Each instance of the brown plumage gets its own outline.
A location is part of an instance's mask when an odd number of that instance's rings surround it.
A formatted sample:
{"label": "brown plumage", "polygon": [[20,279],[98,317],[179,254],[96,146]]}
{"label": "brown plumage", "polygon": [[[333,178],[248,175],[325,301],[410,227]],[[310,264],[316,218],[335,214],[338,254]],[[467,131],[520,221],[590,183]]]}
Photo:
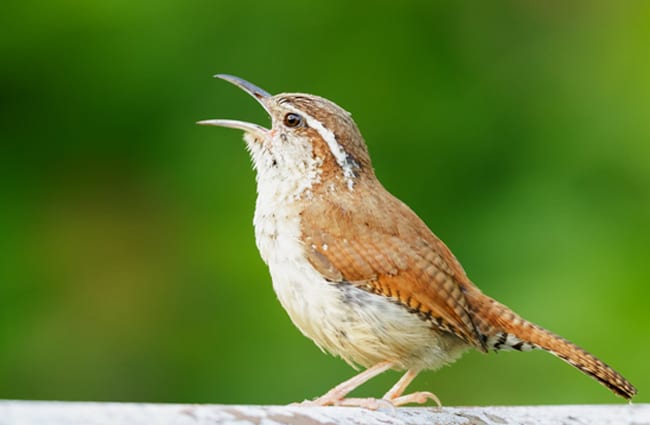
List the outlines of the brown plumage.
{"label": "brown plumage", "polygon": [[421,369],[433,369],[454,361],[469,347],[482,351],[544,349],[593,377],[622,397],[631,399],[637,390],[617,372],[584,350],[540,327],[524,320],[508,308],[483,294],[468,278],[458,260],[411,209],[387,191],[376,178],[365,142],[349,113],[328,100],[308,94],[282,94],[274,96],[236,76],[218,76],[235,84],[256,98],[272,117],[273,127],[269,130],[254,124],[228,120],[209,120],[200,123],[242,129],[257,172],[258,194],[254,223],[258,248],[269,269],[278,298],[297,327],[322,348],[348,361],[369,368],[315,400],[316,404],[359,405],[376,408],[377,402],[344,398],[348,393],[369,379],[390,368],[408,371],[384,396],[382,401],[397,405],[438,398],[425,391],[402,396],[407,386]]}
{"label": "brown plumage", "polygon": [[321,202],[308,204],[303,211],[302,227],[307,255],[311,264],[331,282],[346,282],[373,293],[390,298],[430,320],[443,331],[451,333],[481,351],[513,348],[488,343],[496,336],[510,335],[520,342],[548,351],[597,380],[617,394],[628,399],[636,394],[636,389],[621,375],[603,362],[574,344],[542,328],[523,319],[507,307],[485,295],[470,281],[459,262],[443,242],[438,239],[410,208],[387,192],[378,193],[367,192],[362,212],[351,198],[337,198],[337,202]]}
{"label": "brown plumage", "polygon": [[475,286],[468,294],[468,299],[474,312],[472,316],[477,324],[480,332],[486,335],[493,335],[504,333],[515,336],[519,340],[532,344],[536,348],[544,349],[597,380],[618,395],[630,400],[637,392],[636,388],[620,374],[596,357],[569,341],[537,325],[523,319],[507,307],[482,293]]}
{"label": "brown plumage", "polygon": [[[308,259],[324,277],[333,282],[347,282],[374,293],[391,298],[416,312],[439,320],[445,330],[454,333],[464,341],[484,351],[486,347],[471,317],[471,311],[461,285],[471,285],[458,261],[447,248],[406,205],[385,191],[379,194],[374,189],[368,192],[361,211],[353,198],[344,197],[306,205],[302,213],[302,230]],[[360,186],[367,183],[360,181]]]}

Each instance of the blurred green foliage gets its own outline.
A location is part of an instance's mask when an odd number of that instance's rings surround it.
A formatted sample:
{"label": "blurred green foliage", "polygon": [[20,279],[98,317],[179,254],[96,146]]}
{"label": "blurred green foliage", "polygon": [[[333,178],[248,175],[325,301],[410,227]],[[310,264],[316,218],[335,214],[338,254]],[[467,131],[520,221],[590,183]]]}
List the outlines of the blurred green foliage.
{"label": "blurred green foliage", "polygon": [[[239,132],[195,126],[198,119],[231,118],[269,122],[257,103],[227,83],[209,78],[217,72],[242,76],[271,92],[304,91],[328,97],[353,113],[369,145],[378,175],[389,189],[413,207],[458,256],[473,280],[485,291],[525,316],[584,346],[620,370],[641,389],[637,401],[648,401],[650,238],[650,3],[642,1],[458,2],[447,1],[283,2],[181,0],[89,2],[78,0],[51,2],[27,0],[4,5],[0,26],[0,398],[242,403],[286,403],[316,396],[354,373],[343,361],[323,354],[294,328],[275,299],[268,274],[256,251],[251,223],[255,194],[254,176]],[[450,368],[422,374],[412,388],[435,391],[446,404],[610,403],[619,401],[601,386],[546,353],[485,355],[470,353]],[[360,395],[381,395],[399,376],[389,372],[363,387]]]}

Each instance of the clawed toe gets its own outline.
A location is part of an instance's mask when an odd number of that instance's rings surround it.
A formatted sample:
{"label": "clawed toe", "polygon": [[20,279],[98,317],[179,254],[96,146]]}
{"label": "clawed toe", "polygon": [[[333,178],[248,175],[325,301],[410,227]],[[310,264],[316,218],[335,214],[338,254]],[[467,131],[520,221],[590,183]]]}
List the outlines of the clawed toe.
{"label": "clawed toe", "polygon": [[369,410],[373,410],[384,409],[393,411],[396,407],[390,400],[373,398],[346,398],[338,401],[335,405],[339,406],[354,407],[359,407],[364,408]]}
{"label": "clawed toe", "polygon": [[395,406],[399,406],[412,403],[423,404],[429,400],[433,400],[437,404],[438,408],[442,408],[442,405],[438,397],[434,394],[430,392],[417,392],[398,397],[389,401]]}
{"label": "clawed toe", "polygon": [[393,411],[396,407],[412,403],[419,404],[424,404],[429,400],[434,401],[437,405],[438,409],[442,408],[442,404],[437,396],[430,392],[417,392],[395,398],[393,399],[383,398],[379,399],[375,398],[338,398],[331,395],[327,395],[313,400],[306,400],[300,403],[293,403],[292,406],[301,406],[305,407],[316,406],[331,406],[358,407],[373,410],[383,409]]}
{"label": "clawed toe", "polygon": [[354,407],[358,407],[373,410],[383,409],[394,410],[395,406],[391,400],[372,398],[339,398],[332,395],[326,395],[313,400],[306,400],[300,403],[295,403],[292,405],[305,407],[314,406],[331,406]]}

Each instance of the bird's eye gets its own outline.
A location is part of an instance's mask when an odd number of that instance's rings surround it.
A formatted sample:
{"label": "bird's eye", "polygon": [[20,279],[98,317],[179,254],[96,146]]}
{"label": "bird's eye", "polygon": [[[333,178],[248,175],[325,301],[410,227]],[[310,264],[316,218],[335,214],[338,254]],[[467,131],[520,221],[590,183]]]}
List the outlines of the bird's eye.
{"label": "bird's eye", "polygon": [[295,113],[287,113],[284,118],[284,125],[288,127],[296,127],[300,126],[303,122],[303,118],[299,115]]}

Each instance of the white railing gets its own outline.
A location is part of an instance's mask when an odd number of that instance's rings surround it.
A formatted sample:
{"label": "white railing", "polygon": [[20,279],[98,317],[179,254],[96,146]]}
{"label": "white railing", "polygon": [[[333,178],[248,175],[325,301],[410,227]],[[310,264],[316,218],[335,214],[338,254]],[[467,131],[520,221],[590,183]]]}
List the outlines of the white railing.
{"label": "white railing", "polygon": [[78,402],[8,401],[0,401],[0,425],[168,425],[213,425],[217,424],[260,425],[298,424],[303,425],[345,424],[366,425],[398,425],[415,424],[420,425],[451,424],[481,425],[526,424],[577,424],[602,425],[650,424],[650,404],[583,405],[487,407],[445,407],[441,409],[425,407],[387,409],[372,411],[358,408],[338,407],[274,406],[161,404]]}

